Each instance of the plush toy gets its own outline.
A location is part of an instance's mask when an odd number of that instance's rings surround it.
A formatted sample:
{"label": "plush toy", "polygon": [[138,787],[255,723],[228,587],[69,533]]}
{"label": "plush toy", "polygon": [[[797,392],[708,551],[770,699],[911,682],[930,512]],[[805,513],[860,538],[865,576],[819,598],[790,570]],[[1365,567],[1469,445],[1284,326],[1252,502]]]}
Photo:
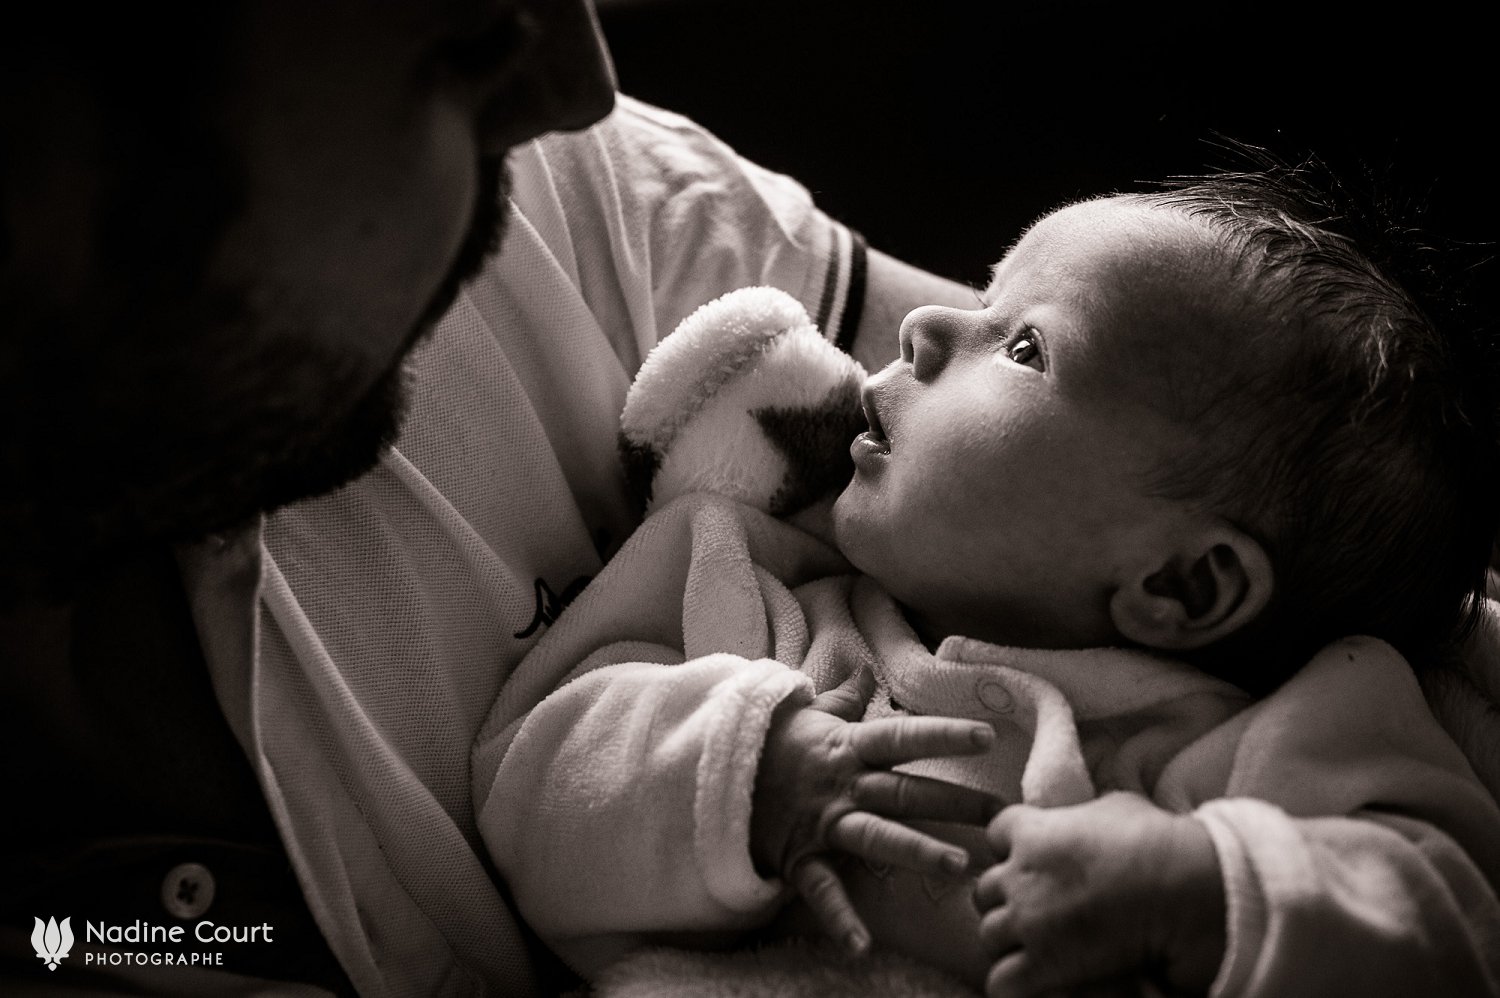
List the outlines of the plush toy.
{"label": "plush toy", "polygon": [[795,298],[773,287],[750,287],[733,291],[698,308],[647,356],[628,394],[622,418],[621,446],[634,496],[645,512],[689,491],[709,491],[731,497],[789,520],[826,538],[826,508],[854,473],[848,444],[866,425],[858,398],[865,372],[857,362],[827,341]]}

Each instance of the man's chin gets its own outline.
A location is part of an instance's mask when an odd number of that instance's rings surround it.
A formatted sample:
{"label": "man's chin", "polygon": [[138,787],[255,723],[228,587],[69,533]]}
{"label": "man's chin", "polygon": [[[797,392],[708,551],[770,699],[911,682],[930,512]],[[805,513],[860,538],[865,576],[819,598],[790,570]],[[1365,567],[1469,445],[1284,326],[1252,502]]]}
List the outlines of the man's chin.
{"label": "man's chin", "polygon": [[[370,387],[345,418],[326,428],[322,433],[294,441],[290,450],[252,462],[261,469],[243,493],[248,499],[231,521],[242,521],[258,514],[269,513],[298,501],[319,497],[344,487],[372,469],[397,438],[405,413],[406,389],[404,363],[395,366]],[[233,499],[222,493],[206,505],[206,509],[230,509]],[[224,524],[194,531],[199,535],[224,528]]]}
{"label": "man's chin", "polygon": [[[337,490],[370,470],[396,439],[406,411],[406,368],[411,354],[432,335],[465,286],[481,270],[486,260],[497,251],[503,233],[510,180],[503,158],[491,157],[480,162],[478,192],[466,234],[441,284],[435,290],[389,369],[376,381],[336,427],[324,433],[294,441],[284,454],[254,462],[261,472],[238,494],[255,498],[250,503],[242,502],[231,520],[237,522]],[[194,528],[198,535],[224,529],[224,523],[203,529],[203,518],[198,518]],[[223,494],[218,508],[227,511],[235,505],[229,494]]]}
{"label": "man's chin", "polygon": [[[497,248],[506,210],[504,161],[493,158],[480,164],[481,179],[467,232],[446,273],[385,370],[363,391],[340,378],[352,376],[340,358],[327,356],[293,316],[281,330],[253,329],[225,339],[223,349],[182,350],[163,371],[142,372],[134,354],[124,354],[117,365],[97,364],[99,383],[181,384],[192,391],[169,412],[148,391],[122,401],[75,379],[67,388],[98,407],[96,411],[68,410],[69,420],[37,417],[57,407],[56,401],[15,403],[37,426],[11,461],[0,463],[8,478],[22,484],[0,500],[0,597],[39,590],[65,594],[98,560],[141,545],[187,542],[236,527],[261,514],[334,491],[369,471],[396,439],[404,415],[405,371],[409,355],[436,327],[468,281]],[[208,319],[225,326],[256,321],[247,311]],[[144,338],[146,323],[160,320],[143,312],[136,318]],[[329,402],[341,398],[355,401],[329,413]]]}
{"label": "man's chin", "polygon": [[[331,418],[320,407],[324,400],[310,400],[293,425],[265,419],[235,446],[227,443],[234,435],[226,432],[218,445],[185,459],[199,463],[201,485],[178,496],[164,496],[139,511],[143,520],[151,521],[147,534],[188,540],[305,499],[326,495],[369,471],[395,441],[405,413],[406,371],[411,354],[431,335],[468,282],[498,248],[505,217],[509,178],[502,158],[490,157],[479,162],[479,181],[465,233],[445,273],[386,368],[342,415]],[[302,365],[304,383],[313,383],[339,369],[337,361],[307,343],[295,363]],[[280,338],[289,354],[298,337],[286,333]],[[255,407],[256,398],[248,397],[245,405]]]}

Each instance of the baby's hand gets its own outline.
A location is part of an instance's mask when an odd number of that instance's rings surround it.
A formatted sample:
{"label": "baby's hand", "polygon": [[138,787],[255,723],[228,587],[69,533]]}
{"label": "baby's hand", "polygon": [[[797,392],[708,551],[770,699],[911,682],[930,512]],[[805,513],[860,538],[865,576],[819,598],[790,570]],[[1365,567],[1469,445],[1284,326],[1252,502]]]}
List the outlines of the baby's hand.
{"label": "baby's hand", "polygon": [[855,953],[865,951],[871,940],[831,865],[818,855],[833,849],[878,863],[905,867],[927,874],[962,875],[970,859],[964,849],[912,829],[895,819],[920,819],[981,825],[995,812],[998,802],[988,795],[941,781],[889,771],[888,767],[924,758],[981,752],[993,741],[993,730],[983,722],[931,717],[895,717],[866,722],[845,721],[837,714],[848,712],[843,690],[823,696],[810,707],[779,710],[770,728],[757,775],[751,817],[751,852],[758,869],[784,877],[799,892],[826,931]]}
{"label": "baby's hand", "polygon": [[980,940],[993,963],[987,981],[987,998],[1014,998],[1074,990],[1078,987],[1147,976],[1177,992],[1202,995],[1211,986],[1225,949],[1225,902],[1217,856],[1206,828],[1192,816],[1168,813],[1137,794],[1114,793],[1082,805],[1044,810],[1020,804],[1006,809],[992,821],[986,835],[1000,862],[981,875],[974,896],[981,915]]}

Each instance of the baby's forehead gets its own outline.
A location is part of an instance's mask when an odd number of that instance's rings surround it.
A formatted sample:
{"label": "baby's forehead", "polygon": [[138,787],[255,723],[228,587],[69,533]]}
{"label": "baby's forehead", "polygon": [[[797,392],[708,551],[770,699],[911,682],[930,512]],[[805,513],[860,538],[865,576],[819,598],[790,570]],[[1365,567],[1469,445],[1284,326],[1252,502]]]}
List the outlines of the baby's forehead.
{"label": "baby's forehead", "polygon": [[1144,204],[1122,196],[1070,204],[1042,217],[1023,233],[992,271],[991,292],[1002,290],[1017,298],[1049,296],[1065,300],[1101,320],[1137,320],[1154,327],[1226,309],[1243,309],[1254,291],[1228,240],[1210,225],[1177,209]]}
{"label": "baby's forehead", "polygon": [[1138,277],[1154,274],[1163,279],[1201,268],[1205,255],[1218,257],[1223,241],[1213,229],[1180,210],[1147,205],[1122,196],[1096,199],[1070,204],[1043,215],[1020,235],[993,269],[994,278],[1001,278],[1007,270],[1022,268],[1044,274],[1051,268],[1086,273],[1095,279],[1119,278],[1128,284]]}
{"label": "baby's forehead", "polygon": [[1026,231],[995,269],[990,291],[1022,301],[1029,299],[1060,301],[1074,324],[1069,334],[1083,337],[1095,363],[1090,364],[1091,390],[1182,393],[1182,386],[1214,378],[1214,373],[1249,361],[1238,347],[1267,311],[1220,233],[1182,211],[1142,204],[1126,198],[1108,198],[1070,205],[1046,215]]}

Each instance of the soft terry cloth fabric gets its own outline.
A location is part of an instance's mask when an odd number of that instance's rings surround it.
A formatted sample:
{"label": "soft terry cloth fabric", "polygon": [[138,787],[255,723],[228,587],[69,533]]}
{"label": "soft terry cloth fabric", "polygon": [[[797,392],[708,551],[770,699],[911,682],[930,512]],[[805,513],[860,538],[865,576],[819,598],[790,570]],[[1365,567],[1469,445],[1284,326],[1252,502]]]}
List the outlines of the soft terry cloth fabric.
{"label": "soft terry cloth fabric", "polygon": [[864,959],[852,959],[831,946],[796,940],[782,944],[711,953],[669,948],[646,948],[609,967],[590,992],[596,998],[745,998],[762,995],[775,998],[969,998],[974,992],[955,978],[933,968],[889,953],[875,953]]}
{"label": "soft terry cloth fabric", "polygon": [[[1447,994],[1492,994],[1500,977],[1500,812],[1430,715],[1404,662],[1383,643],[1355,638],[1329,647],[1278,693],[1254,705],[1235,689],[1171,661],[1115,649],[1043,652],[951,639],[930,655],[876,585],[845,573],[837,554],[792,527],[729,500],[701,494],[681,498],[653,516],[519,667],[476,742],[474,777],[479,826],[525,917],[572,964],[589,975],[663,935],[734,933],[768,923],[785,898],[780,884],[757,877],[747,854],[749,805],[759,749],[774,706],[837,685],[859,668],[873,669],[878,683],[867,716],[901,710],[955,712],[991,720],[1001,738],[986,757],[925,762],[920,769],[1019,799],[1060,806],[1112,789],[1137,790],[1175,811],[1197,811],[1209,826],[1223,865],[1230,910],[1229,948],[1215,994],[1327,994],[1330,980],[1359,980],[1361,993],[1407,994],[1412,973]],[[855,867],[851,890],[881,945],[920,956],[972,980],[982,972],[968,887]],[[1315,974],[1301,968],[1315,950],[1322,964]],[[518,801],[545,801],[545,807],[524,813]]]}

